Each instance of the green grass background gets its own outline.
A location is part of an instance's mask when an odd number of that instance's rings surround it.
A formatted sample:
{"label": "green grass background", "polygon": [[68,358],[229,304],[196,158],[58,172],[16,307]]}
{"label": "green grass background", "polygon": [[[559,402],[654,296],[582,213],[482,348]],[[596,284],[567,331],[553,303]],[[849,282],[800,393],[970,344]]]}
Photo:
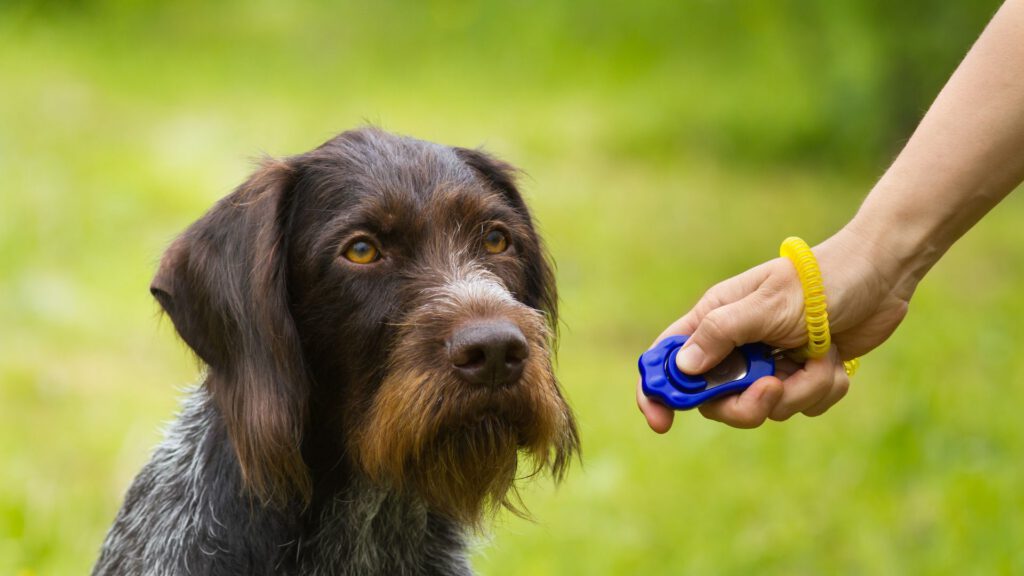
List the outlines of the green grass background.
{"label": "green grass background", "polygon": [[866,358],[847,398],[826,415],[741,432],[687,413],[665,437],[650,433],[634,405],[635,359],[666,324],[681,314],[713,283],[773,256],[779,241],[792,233],[817,243],[846,222],[999,2],[782,1],[500,2],[477,4],[449,1],[350,3],[123,0],[0,4],[0,574],[79,574],[87,572],[124,491],[176,409],[181,387],[196,381],[197,367],[147,294],[148,281],[167,241],[246,176],[254,156],[303,152],[343,129],[369,122],[417,137],[465,146],[482,145],[527,171],[523,184],[558,264],[564,320],[558,370],[580,419],[585,460],[557,490],[542,482],[526,490],[536,523],[503,515],[477,548],[473,564],[483,574],[1024,574],[1024,426],[1024,298],[1024,198],[1011,196],[952,250],[919,288],[908,318],[889,343]]}

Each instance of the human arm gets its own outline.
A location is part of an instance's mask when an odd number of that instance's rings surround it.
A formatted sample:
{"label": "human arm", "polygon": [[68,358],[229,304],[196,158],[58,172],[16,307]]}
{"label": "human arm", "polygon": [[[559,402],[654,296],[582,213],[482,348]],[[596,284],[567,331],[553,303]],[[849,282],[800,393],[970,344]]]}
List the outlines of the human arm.
{"label": "human arm", "polygon": [[[834,349],[826,358],[780,367],[781,377],[764,377],[741,394],[705,404],[700,409],[705,416],[737,427],[755,427],[769,418],[782,421],[799,412],[817,416],[844,396],[848,383],[841,360],[865,354],[886,340],[902,320],[917,284],[951,245],[1024,179],[1024,0],[1006,1],[940,93],[901,153],[868,195],[855,217],[836,234],[814,249],[825,283]],[[691,311],[668,327],[657,340],[672,334],[693,334],[678,357],[681,370],[697,374],[714,366],[739,344],[758,340],[790,350],[806,342],[801,285],[790,262],[777,258],[727,280],[710,289]],[[644,396],[638,385],[637,402],[652,429],[665,433],[671,426],[674,412]]]}

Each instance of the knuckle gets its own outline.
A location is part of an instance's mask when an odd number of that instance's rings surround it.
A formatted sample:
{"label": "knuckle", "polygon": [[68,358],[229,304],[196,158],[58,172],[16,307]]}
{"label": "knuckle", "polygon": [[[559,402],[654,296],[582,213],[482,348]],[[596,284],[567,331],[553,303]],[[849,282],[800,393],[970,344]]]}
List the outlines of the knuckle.
{"label": "knuckle", "polygon": [[699,407],[699,412],[707,419],[720,422],[725,422],[725,421],[719,411],[712,406],[708,405],[703,405]]}
{"label": "knuckle", "polygon": [[722,289],[722,284],[721,282],[706,290],[698,302],[698,307],[706,310],[710,310],[718,307],[721,303],[721,299],[719,295]]}
{"label": "knuckle", "polygon": [[836,381],[834,386],[836,390],[836,400],[841,399],[846,396],[849,391],[850,386],[850,382],[849,378],[844,375]]}
{"label": "knuckle", "polygon": [[826,376],[814,382],[814,390],[812,394],[809,394],[809,400],[812,400],[812,405],[827,398],[836,386],[835,382],[831,376]]}
{"label": "knuckle", "polygon": [[765,421],[765,416],[749,410],[739,410],[732,413],[728,419],[728,423],[736,428],[747,429],[755,428],[761,425]]}
{"label": "knuckle", "polygon": [[816,392],[827,391],[831,389],[835,383],[835,373],[831,364],[815,360],[816,364],[812,366],[808,364],[806,373],[809,386]]}
{"label": "knuckle", "polygon": [[726,287],[729,282],[729,279],[725,279],[714,284],[705,292],[704,297],[711,301],[716,301],[719,299],[719,295],[726,290]]}
{"label": "knuckle", "polygon": [[704,320],[703,326],[706,336],[714,341],[730,340],[730,323],[728,319],[728,315],[724,313],[722,309],[715,309],[707,314]]}
{"label": "knuckle", "polygon": [[818,385],[824,384],[830,387],[835,383],[837,376],[837,371],[833,363],[827,359],[823,359],[822,361],[820,374],[818,380],[819,380]]}
{"label": "knuckle", "polygon": [[784,422],[793,416],[796,412],[789,404],[778,404],[769,416],[771,420],[779,422]]}

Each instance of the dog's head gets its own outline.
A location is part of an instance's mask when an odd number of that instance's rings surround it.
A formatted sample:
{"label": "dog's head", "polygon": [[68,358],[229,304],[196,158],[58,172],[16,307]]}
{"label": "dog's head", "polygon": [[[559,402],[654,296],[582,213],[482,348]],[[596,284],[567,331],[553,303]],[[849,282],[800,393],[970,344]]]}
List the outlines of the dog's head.
{"label": "dog's head", "polygon": [[250,492],[268,503],[309,498],[311,454],[331,454],[383,486],[418,495],[436,510],[466,522],[476,522],[489,504],[510,506],[521,455],[532,462],[533,472],[548,469],[559,479],[579,445],[574,420],[552,372],[550,354],[556,321],[556,299],[552,272],[526,206],[514,183],[511,167],[479,151],[441,146],[368,129],[344,133],[305,155],[269,162],[192,226],[168,249],[151,289],[185,341],[210,368],[207,387],[223,417]]}

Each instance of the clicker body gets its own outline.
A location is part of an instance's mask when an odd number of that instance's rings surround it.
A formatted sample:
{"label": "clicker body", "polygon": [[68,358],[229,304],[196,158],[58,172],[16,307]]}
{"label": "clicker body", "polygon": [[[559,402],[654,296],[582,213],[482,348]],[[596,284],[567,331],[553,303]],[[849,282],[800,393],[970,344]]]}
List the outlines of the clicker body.
{"label": "clicker body", "polygon": [[740,392],[762,377],[775,374],[775,364],[771,347],[758,343],[744,345],[734,350],[719,364],[707,372],[697,375],[687,375],[676,367],[676,356],[689,336],[681,335],[666,338],[642,355],[638,361],[644,394],[675,410],[690,410],[706,401],[726,395]]}

